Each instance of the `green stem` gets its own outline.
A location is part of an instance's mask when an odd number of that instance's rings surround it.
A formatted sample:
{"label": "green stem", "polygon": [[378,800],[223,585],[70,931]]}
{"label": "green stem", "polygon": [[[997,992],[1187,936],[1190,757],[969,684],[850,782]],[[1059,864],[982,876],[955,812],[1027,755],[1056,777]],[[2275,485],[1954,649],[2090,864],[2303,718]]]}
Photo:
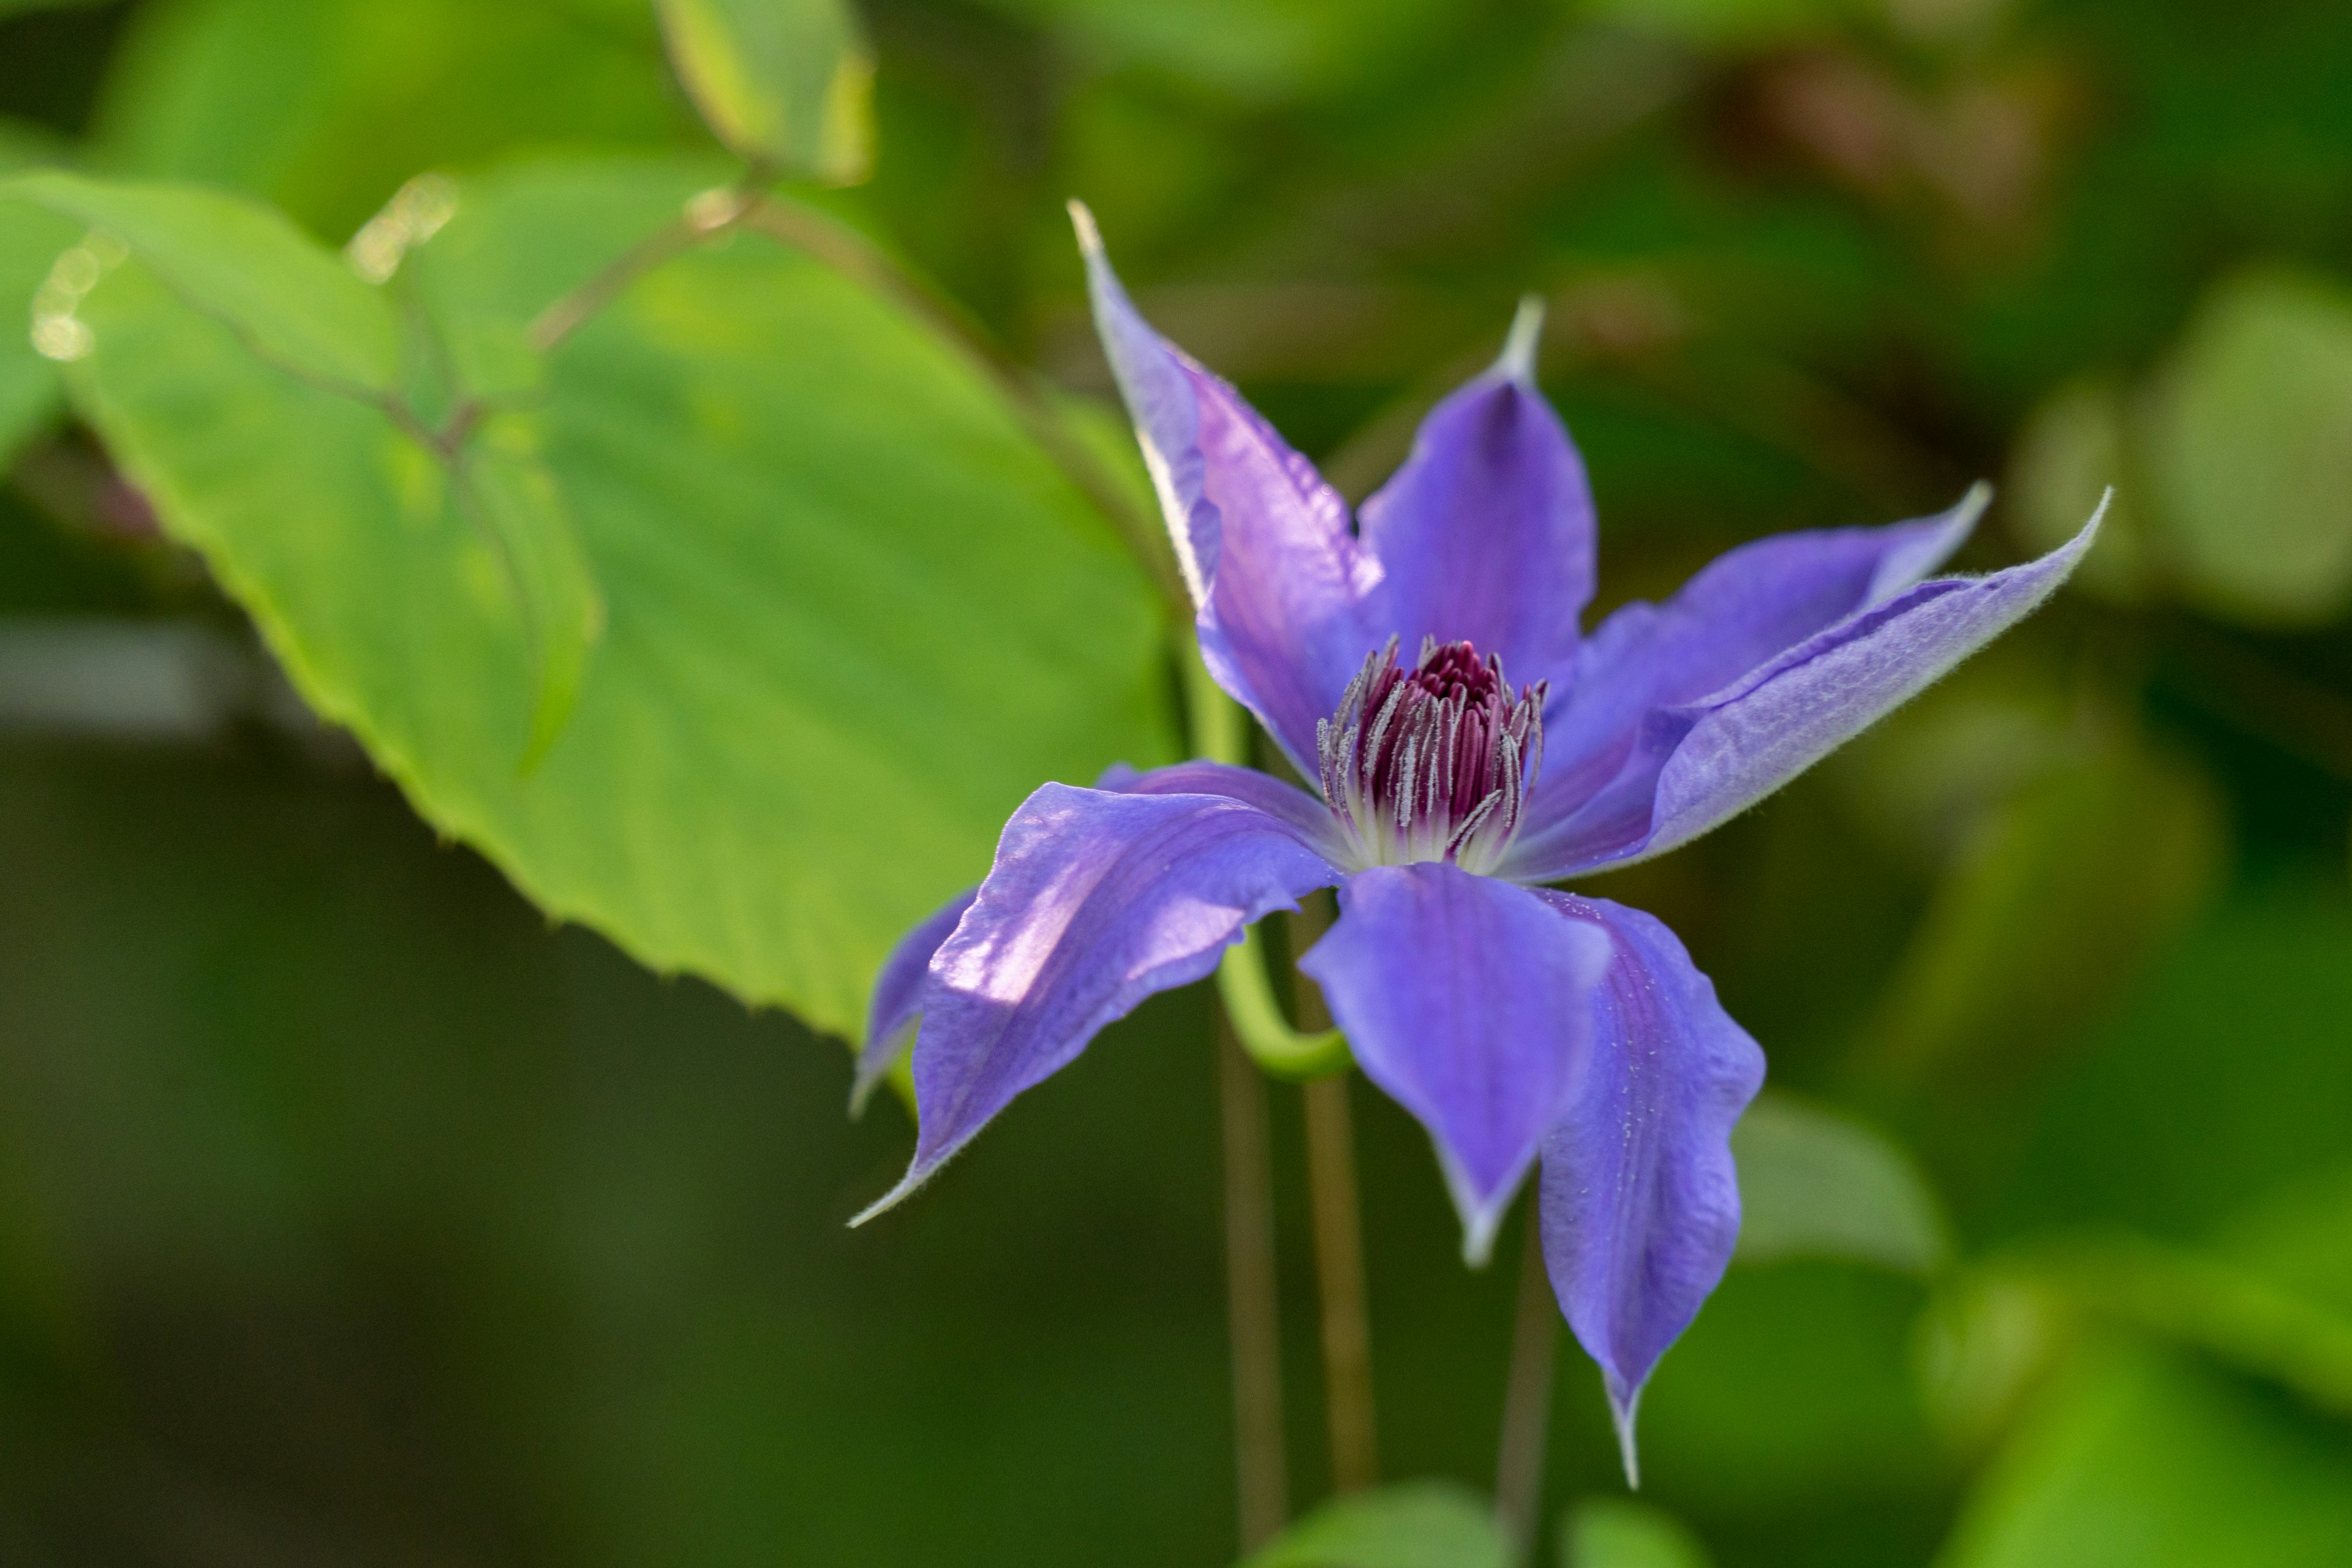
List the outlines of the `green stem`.
{"label": "green stem", "polygon": [[[1273,991],[1260,931],[1253,926],[1225,953],[1216,974],[1220,995],[1238,1042],[1265,1073],[1288,1081],[1306,1081],[1345,1071],[1352,1064],[1344,1037],[1335,1029],[1300,1031],[1288,1021]],[[1181,635],[1180,663],[1184,679],[1187,714],[1195,752],[1203,758],[1239,766],[1248,766],[1249,735],[1245,713],[1216,685],[1202,663],[1188,629]]]}

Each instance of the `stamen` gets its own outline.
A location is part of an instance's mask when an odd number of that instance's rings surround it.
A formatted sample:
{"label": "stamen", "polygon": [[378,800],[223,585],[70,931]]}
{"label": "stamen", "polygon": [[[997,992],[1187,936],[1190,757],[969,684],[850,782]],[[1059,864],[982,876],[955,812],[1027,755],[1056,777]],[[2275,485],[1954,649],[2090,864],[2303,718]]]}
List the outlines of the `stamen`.
{"label": "stamen", "polygon": [[1391,637],[1350,682],[1334,716],[1318,724],[1318,783],[1363,865],[1447,859],[1480,873],[1497,864],[1518,829],[1528,779],[1541,768],[1541,719],[1548,684],[1538,680],[1513,695],[1498,656],[1481,657],[1468,641],[1441,645],[1426,637],[1410,672],[1397,664],[1397,640]]}

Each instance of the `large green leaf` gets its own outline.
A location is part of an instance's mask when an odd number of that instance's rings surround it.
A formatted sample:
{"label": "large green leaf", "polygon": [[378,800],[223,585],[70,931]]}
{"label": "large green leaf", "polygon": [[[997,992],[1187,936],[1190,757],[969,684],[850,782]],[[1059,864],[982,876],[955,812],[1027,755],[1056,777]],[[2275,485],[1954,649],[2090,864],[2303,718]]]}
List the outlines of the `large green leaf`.
{"label": "large green leaf", "polygon": [[1419,1480],[1339,1497],[1297,1523],[1247,1561],[1243,1568],[1509,1568],[1515,1556],[1489,1502],[1456,1484]]}
{"label": "large green leaf", "polygon": [[340,241],[405,181],[427,168],[477,167],[512,148],[660,146],[692,128],[663,67],[650,6],[632,0],[156,0],[136,7],[105,84],[98,134],[110,165],[146,175],[220,183],[270,198],[326,237]]}
{"label": "large green leaf", "polygon": [[1883,1134],[1855,1121],[1774,1092],[1758,1100],[1735,1128],[1732,1142],[1743,1204],[1737,1257],[1752,1264],[1801,1256],[1871,1262],[1905,1272],[1926,1273],[1939,1265],[1949,1252],[1946,1228],[1933,1194],[1909,1158]]}
{"label": "large green leaf", "polygon": [[2063,1381],[1980,1484],[1940,1563],[1943,1568],[2080,1568],[2093,1563],[2149,1568],[2330,1568],[2352,1559],[2352,1434],[2182,1358],[2134,1350],[2097,1356]]}
{"label": "large green leaf", "polygon": [[102,182],[55,170],[18,175],[0,184],[0,194],[106,231],[129,247],[189,303],[228,328],[247,345],[285,369],[345,388],[388,389],[398,371],[399,349],[397,322],[388,303],[333,255],[302,235],[281,214],[243,198],[186,186]]}
{"label": "large green leaf", "polygon": [[[490,543],[460,515],[446,466],[370,408],[308,387],[239,353],[230,333],[173,300],[134,264],[110,275],[83,303],[95,350],[76,366],[74,394],[115,455],[256,618],[306,698],[355,732],[437,826],[481,848],[552,914],[593,923],[653,966],[711,975],[751,1002],[787,1004],[825,1029],[854,1035],[873,970],[900,931],[984,870],[1003,816],[1045,778],[1085,779],[1120,756],[1149,765],[1167,751],[1157,624],[1145,579],[961,353],[837,273],[748,235],[650,274],[551,356],[544,400],[530,413],[609,609],[570,721],[530,773],[518,773],[536,709],[528,632]],[[530,193],[550,180],[586,198],[598,183],[576,170],[495,179],[460,194],[461,220],[540,253]],[[632,228],[587,255],[576,240],[551,267],[593,269],[636,237]],[[644,185],[637,169],[612,176],[616,193]],[[690,171],[667,174],[676,196],[695,188]]]}
{"label": "large green leaf", "polygon": [[2352,292],[2332,281],[2294,272],[2256,270],[2228,279],[2203,302],[2171,367],[2154,413],[2145,453],[2171,554],[2189,595],[2217,613],[2260,623],[2307,623],[2330,619],[2352,605]]}
{"label": "large green leaf", "polygon": [[[16,204],[0,203],[0,467],[5,467],[18,445],[56,408],[58,381],[51,363],[34,348],[27,327],[34,298],[59,254],[71,247],[81,227],[50,214]],[[0,121],[0,172],[48,162],[55,150],[43,141]]]}
{"label": "large green leaf", "polygon": [[671,58],[688,91],[714,132],[736,153],[761,166],[843,184],[866,178],[872,162],[872,58],[861,28],[844,0],[656,0]]}

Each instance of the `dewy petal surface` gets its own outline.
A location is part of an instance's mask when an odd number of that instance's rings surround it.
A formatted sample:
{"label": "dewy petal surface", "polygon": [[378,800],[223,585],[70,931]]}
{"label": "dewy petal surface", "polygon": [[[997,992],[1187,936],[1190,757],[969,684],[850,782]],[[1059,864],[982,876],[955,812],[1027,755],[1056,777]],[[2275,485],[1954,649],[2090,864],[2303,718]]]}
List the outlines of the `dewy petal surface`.
{"label": "dewy petal surface", "polygon": [[1420,1120],[1431,1134],[1465,1226],[1465,1255],[1483,1262],[1502,1214],[1535,1160],[1542,1137],[1567,1109],[1585,1062],[1592,1027],[1591,996],[1612,953],[1604,932],[1570,921],[1529,891],[1439,861],[1362,870],[1342,886],[1340,919],[1299,963],[1317,981],[1365,1075]]}
{"label": "dewy petal surface", "polygon": [[1719,1007],[1712,985],[1666,926],[1645,913],[1604,900],[1542,889],[1534,894],[1573,928],[1606,933],[1612,953],[1596,1000],[1591,1061],[1572,1104],[1544,1141],[1539,1187],[1540,1233],[1548,1271],[1571,1330],[1603,1371],[1630,1480],[1637,1477],[1633,1422],[1642,1389],[1661,1355],[1688,1325],[1727,1267],[1739,1226],[1739,1192],[1728,1141],[1732,1127],[1761,1086],[1765,1063],[1759,1046]]}
{"label": "dewy petal surface", "polygon": [[[1666,852],[1754,805],[1931,683],[2036,608],[2063,582],[2095,535],[2096,518],[2074,541],[2041,559],[1978,578],[1948,578],[1908,585],[1725,677],[1722,670],[1767,640],[1740,628],[1711,637],[1699,619],[1656,612],[1627,621],[1626,645],[1610,646],[1580,675],[1600,716],[1568,713],[1569,740],[1557,743],[1548,725],[1546,777],[1530,804],[1530,826],[1516,847],[1507,874],[1528,880],[1546,880]],[[1614,617],[1588,647],[1600,650],[1619,621]],[[1759,606],[1737,628],[1773,619]]]}
{"label": "dewy petal surface", "polygon": [[1501,363],[1443,400],[1422,423],[1407,462],[1361,510],[1362,536],[1383,564],[1387,625],[1411,650],[1427,635],[1442,643],[1467,639],[1483,653],[1499,654],[1513,680],[1565,679],[1578,642],[1580,617],[1594,589],[1594,512],[1585,468],[1563,424],[1532,380],[1532,354],[1539,314],[1524,310]]}
{"label": "dewy petal surface", "polygon": [[905,1178],[860,1221],[902,1199],[961,1148],[1013,1097],[1073,1060],[1098,1030],[1150,994],[1204,976],[1247,924],[1339,876],[1283,822],[1227,795],[1108,793],[1049,784],[1034,794],[1007,823],[994,865],[970,909],[932,961],[912,1063],[919,1121],[917,1151]]}
{"label": "dewy petal surface", "polygon": [[910,1031],[921,1012],[931,959],[955,929],[977,896],[977,888],[961,892],[907,932],[893,949],[877,978],[865,1039],[856,1067],[851,1097],[852,1111],[855,1115],[911,1044]]}
{"label": "dewy petal surface", "polygon": [[1316,721],[1328,716],[1376,638],[1368,602],[1381,586],[1380,564],[1351,533],[1345,503],[1233,388],[1160,337],[1138,313],[1110,268],[1089,216],[1074,204],[1098,333],[1131,416],[1194,602],[1202,657],[1221,686],[1259,717],[1303,773],[1312,773]]}

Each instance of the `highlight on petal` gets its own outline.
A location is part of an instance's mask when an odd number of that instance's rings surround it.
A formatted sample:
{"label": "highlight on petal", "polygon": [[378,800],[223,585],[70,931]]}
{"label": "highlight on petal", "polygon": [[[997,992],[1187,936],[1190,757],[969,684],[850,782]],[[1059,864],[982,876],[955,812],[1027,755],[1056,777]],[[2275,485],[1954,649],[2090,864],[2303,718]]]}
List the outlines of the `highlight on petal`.
{"label": "highlight on petal", "polygon": [[911,1047],[933,956],[952,932],[977,896],[977,888],[962,891],[908,931],[888,955],[877,979],[865,1040],[855,1068],[850,1103],[852,1117],[859,1115],[877,1087]]}
{"label": "highlight on petal", "polygon": [[1507,873],[1522,880],[1549,880],[1667,851],[1760,800],[2038,607],[2064,580],[2095,535],[2096,516],[2073,542],[2042,559],[1981,577],[1913,581],[1958,543],[1983,504],[1975,491],[1948,514],[1887,529],[1786,535],[1741,547],[1711,564],[1666,605],[1631,605],[1612,617],[1581,650],[1575,693],[1563,711],[1547,715],[1547,763]]}
{"label": "highlight on petal", "polygon": [[1279,819],[1227,795],[1109,793],[1047,784],[1030,796],[1008,822],[992,868],[971,906],[931,961],[912,1062],[919,1118],[918,1147],[904,1179],[851,1223],[861,1224],[911,1194],[1015,1096],[1075,1059],[1097,1031],[1152,994],[1205,976],[1250,922],[1338,879],[1338,874]]}
{"label": "highlight on petal", "polygon": [[1475,1267],[1486,1261],[1496,1229],[1551,1126],[1566,1111],[1584,1068],[1592,1032],[1592,995],[1612,952],[1605,932],[1566,921],[1538,894],[1438,861],[1362,870],[1342,885],[1340,919],[1299,963],[1317,982],[1366,1076],[1421,1121],[1432,1136],[1446,1182],[1465,1225],[1465,1258]]}
{"label": "highlight on petal", "polygon": [[1533,894],[1573,928],[1606,934],[1612,955],[1595,998],[1591,1060],[1572,1103],[1541,1146],[1539,1229],[1548,1272],[1571,1330],[1602,1371],[1630,1484],[1639,1485],[1633,1425],[1641,1393],[1660,1357],[1689,1324],[1725,1271],[1736,1243],[1741,1209],[1729,1132],[1762,1084],[1765,1060],[1755,1041],[1728,1016],[1672,931],[1648,914],[1612,902],[1541,889]]}
{"label": "highlight on petal", "polygon": [[1499,363],[1439,403],[1423,422],[1405,465],[1361,508],[1362,537],[1383,565],[1386,626],[1410,649],[1430,636],[1441,643],[1465,640],[1500,657],[1514,680],[1566,679],[1578,642],[1580,619],[1594,588],[1594,510],[1586,472],[1569,433],[1533,380],[1533,354],[1542,310],[1532,301],[1524,305]]}
{"label": "highlight on petal", "polygon": [[1075,201],[1070,209],[1085,258],[1097,332],[1129,412],[1196,607],[1196,627],[1204,661],[1219,685],[1258,716],[1303,773],[1311,772],[1316,721],[1329,715],[1357,666],[1377,643],[1367,603],[1381,586],[1380,563],[1353,536],[1345,503],[1233,388],[1162,339],[1139,314],[1109,265],[1090,214]]}

